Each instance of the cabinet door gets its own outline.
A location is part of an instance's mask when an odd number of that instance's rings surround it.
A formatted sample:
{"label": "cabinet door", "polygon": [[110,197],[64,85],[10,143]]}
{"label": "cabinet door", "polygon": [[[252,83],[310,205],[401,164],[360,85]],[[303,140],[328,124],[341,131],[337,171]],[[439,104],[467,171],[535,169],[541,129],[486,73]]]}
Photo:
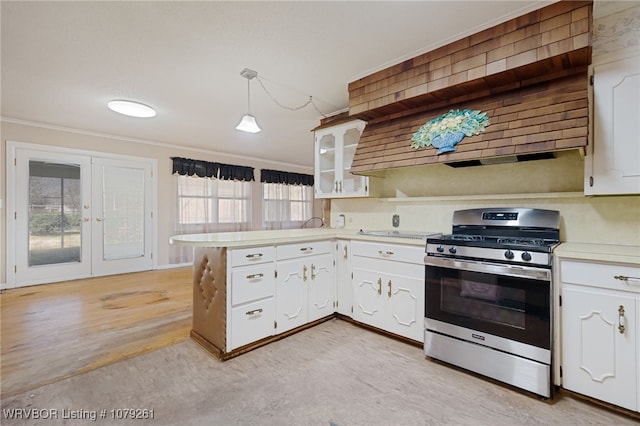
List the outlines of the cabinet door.
{"label": "cabinet door", "polygon": [[[582,394],[632,410],[638,410],[637,401],[636,376],[638,367],[636,307],[636,301],[633,296],[605,290],[575,288],[564,285],[563,289],[562,326],[562,351],[563,387]],[[624,325],[624,330],[619,329],[619,325]]]}
{"label": "cabinet door", "polygon": [[349,257],[351,253],[350,246],[350,242],[347,240],[340,240],[338,243],[338,250],[336,256],[336,280],[337,312],[343,315],[351,317],[352,315],[353,288],[351,279],[351,275]]}
{"label": "cabinet door", "polygon": [[340,178],[338,181],[338,191],[341,196],[368,196],[368,177],[355,175],[350,172],[351,167],[355,154],[359,139],[363,129],[354,124],[354,126],[343,130],[342,137],[342,149],[340,157],[341,159],[341,167]]}
{"label": "cabinet door", "polygon": [[336,168],[337,156],[340,150],[337,146],[337,141],[334,134],[324,131],[317,131],[315,137],[316,138],[315,145],[315,194],[316,198],[329,198],[337,193],[337,184],[338,180]]}
{"label": "cabinet door", "polygon": [[383,287],[382,273],[369,269],[362,268],[358,266],[352,266],[353,280],[353,318],[357,321],[384,329],[386,323],[385,318],[385,312],[386,303],[382,296],[382,285]]}
{"label": "cabinet door", "polygon": [[307,264],[308,258],[296,259],[278,262],[277,269],[276,310],[277,334],[287,331],[307,323],[308,313],[307,309],[308,289],[308,282],[311,277],[311,272]]}
{"label": "cabinet door", "polygon": [[310,273],[308,283],[308,320],[309,322],[331,315],[334,311],[334,301],[335,297],[334,284],[334,277],[333,254],[325,254],[306,259]]}
{"label": "cabinet door", "polygon": [[594,86],[593,91],[593,137],[590,157],[585,161],[585,194],[640,194],[640,58],[635,56],[629,58],[599,65],[593,67]]}
{"label": "cabinet door", "polygon": [[399,275],[390,275],[385,277],[383,292],[387,297],[387,302],[389,306],[386,329],[391,332],[418,341],[424,341],[424,279],[422,276],[424,268],[419,265],[406,265],[414,267],[415,274],[405,276]]}

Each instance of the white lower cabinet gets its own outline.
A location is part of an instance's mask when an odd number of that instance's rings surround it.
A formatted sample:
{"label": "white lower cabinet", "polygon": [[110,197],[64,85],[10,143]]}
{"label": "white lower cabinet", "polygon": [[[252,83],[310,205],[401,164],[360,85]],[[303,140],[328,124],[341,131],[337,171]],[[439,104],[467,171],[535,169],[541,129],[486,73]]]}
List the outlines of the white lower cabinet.
{"label": "white lower cabinet", "polygon": [[329,241],[322,241],[308,243],[277,246],[276,315],[276,335],[329,315],[333,314],[335,297],[334,282],[334,245]]}
{"label": "white lower cabinet", "polygon": [[558,258],[558,262],[562,299],[562,386],[566,389],[634,411],[640,410],[640,325],[640,267],[624,264],[605,263]]}
{"label": "white lower cabinet", "polygon": [[228,259],[228,282],[231,284],[227,287],[230,292],[227,296],[230,315],[228,319],[230,323],[227,329],[227,351],[231,350],[270,336],[274,334],[274,324],[276,309],[275,246],[246,249],[229,250]]}
{"label": "white lower cabinet", "polygon": [[390,244],[353,241],[351,245],[353,252],[351,265],[353,276],[353,319],[389,332],[421,342],[424,342],[424,279],[423,248]]}
{"label": "white lower cabinet", "polygon": [[336,244],[337,245],[336,260],[336,312],[343,315],[350,317],[352,316],[353,287],[352,285],[350,261],[351,254],[350,241],[348,240],[338,240]]}

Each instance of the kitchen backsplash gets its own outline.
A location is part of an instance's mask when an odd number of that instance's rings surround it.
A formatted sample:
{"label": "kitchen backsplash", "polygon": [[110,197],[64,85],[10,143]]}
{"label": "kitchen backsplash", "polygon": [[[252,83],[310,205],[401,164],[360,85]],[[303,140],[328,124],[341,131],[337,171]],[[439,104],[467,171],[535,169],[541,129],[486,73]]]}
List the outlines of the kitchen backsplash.
{"label": "kitchen backsplash", "polygon": [[400,230],[450,233],[451,229],[451,220],[453,212],[460,209],[491,207],[522,207],[558,210],[561,215],[561,241],[631,245],[640,246],[640,196],[585,197],[580,193],[568,193],[563,195],[557,193],[549,198],[540,198],[535,195],[528,196],[502,195],[478,197],[477,196],[439,197],[420,199],[337,199],[332,201],[331,224],[335,223],[336,216],[343,213],[346,219],[345,227],[355,229],[392,229],[392,216],[398,213],[400,220]]}
{"label": "kitchen backsplash", "polygon": [[525,207],[558,210],[561,214],[561,237],[562,241],[634,245],[640,245],[640,196],[584,197],[583,192],[583,174],[584,162],[577,151],[559,152],[555,159],[454,169],[444,165],[435,165],[402,170],[388,171],[385,179],[377,180],[384,185],[383,198],[367,198],[335,199],[331,201],[331,225],[335,225],[338,214],[345,214],[345,227],[355,229],[392,229],[392,216],[397,213],[400,218],[400,230],[450,232],[452,215],[454,210],[482,207]]}

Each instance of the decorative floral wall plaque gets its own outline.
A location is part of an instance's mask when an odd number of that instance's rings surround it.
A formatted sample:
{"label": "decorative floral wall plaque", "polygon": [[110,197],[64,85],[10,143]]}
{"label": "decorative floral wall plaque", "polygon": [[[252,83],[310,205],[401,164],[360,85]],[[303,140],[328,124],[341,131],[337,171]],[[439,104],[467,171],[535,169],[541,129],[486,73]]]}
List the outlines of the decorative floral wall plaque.
{"label": "decorative floral wall plaque", "polygon": [[486,112],[482,112],[475,110],[463,109],[465,110],[451,110],[447,113],[433,119],[421,126],[417,132],[412,136],[412,148],[417,149],[423,147],[433,146],[438,149],[437,154],[455,151],[455,146],[466,136],[471,136],[476,135],[483,131],[490,124]]}

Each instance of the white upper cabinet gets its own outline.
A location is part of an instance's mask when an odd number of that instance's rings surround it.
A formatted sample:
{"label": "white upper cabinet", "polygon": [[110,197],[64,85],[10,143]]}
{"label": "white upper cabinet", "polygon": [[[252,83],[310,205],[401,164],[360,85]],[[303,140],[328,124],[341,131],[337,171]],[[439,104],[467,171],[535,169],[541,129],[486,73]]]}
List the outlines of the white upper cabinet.
{"label": "white upper cabinet", "polygon": [[585,194],[590,195],[623,194],[640,194],[640,57],[634,55],[592,66],[593,86],[592,113],[593,132],[585,163]]}
{"label": "white upper cabinet", "polygon": [[365,176],[357,176],[350,173],[351,164],[353,160],[360,136],[366,123],[360,120],[354,120],[347,122],[316,130],[315,135],[315,198],[365,197],[369,195],[369,178]]}

